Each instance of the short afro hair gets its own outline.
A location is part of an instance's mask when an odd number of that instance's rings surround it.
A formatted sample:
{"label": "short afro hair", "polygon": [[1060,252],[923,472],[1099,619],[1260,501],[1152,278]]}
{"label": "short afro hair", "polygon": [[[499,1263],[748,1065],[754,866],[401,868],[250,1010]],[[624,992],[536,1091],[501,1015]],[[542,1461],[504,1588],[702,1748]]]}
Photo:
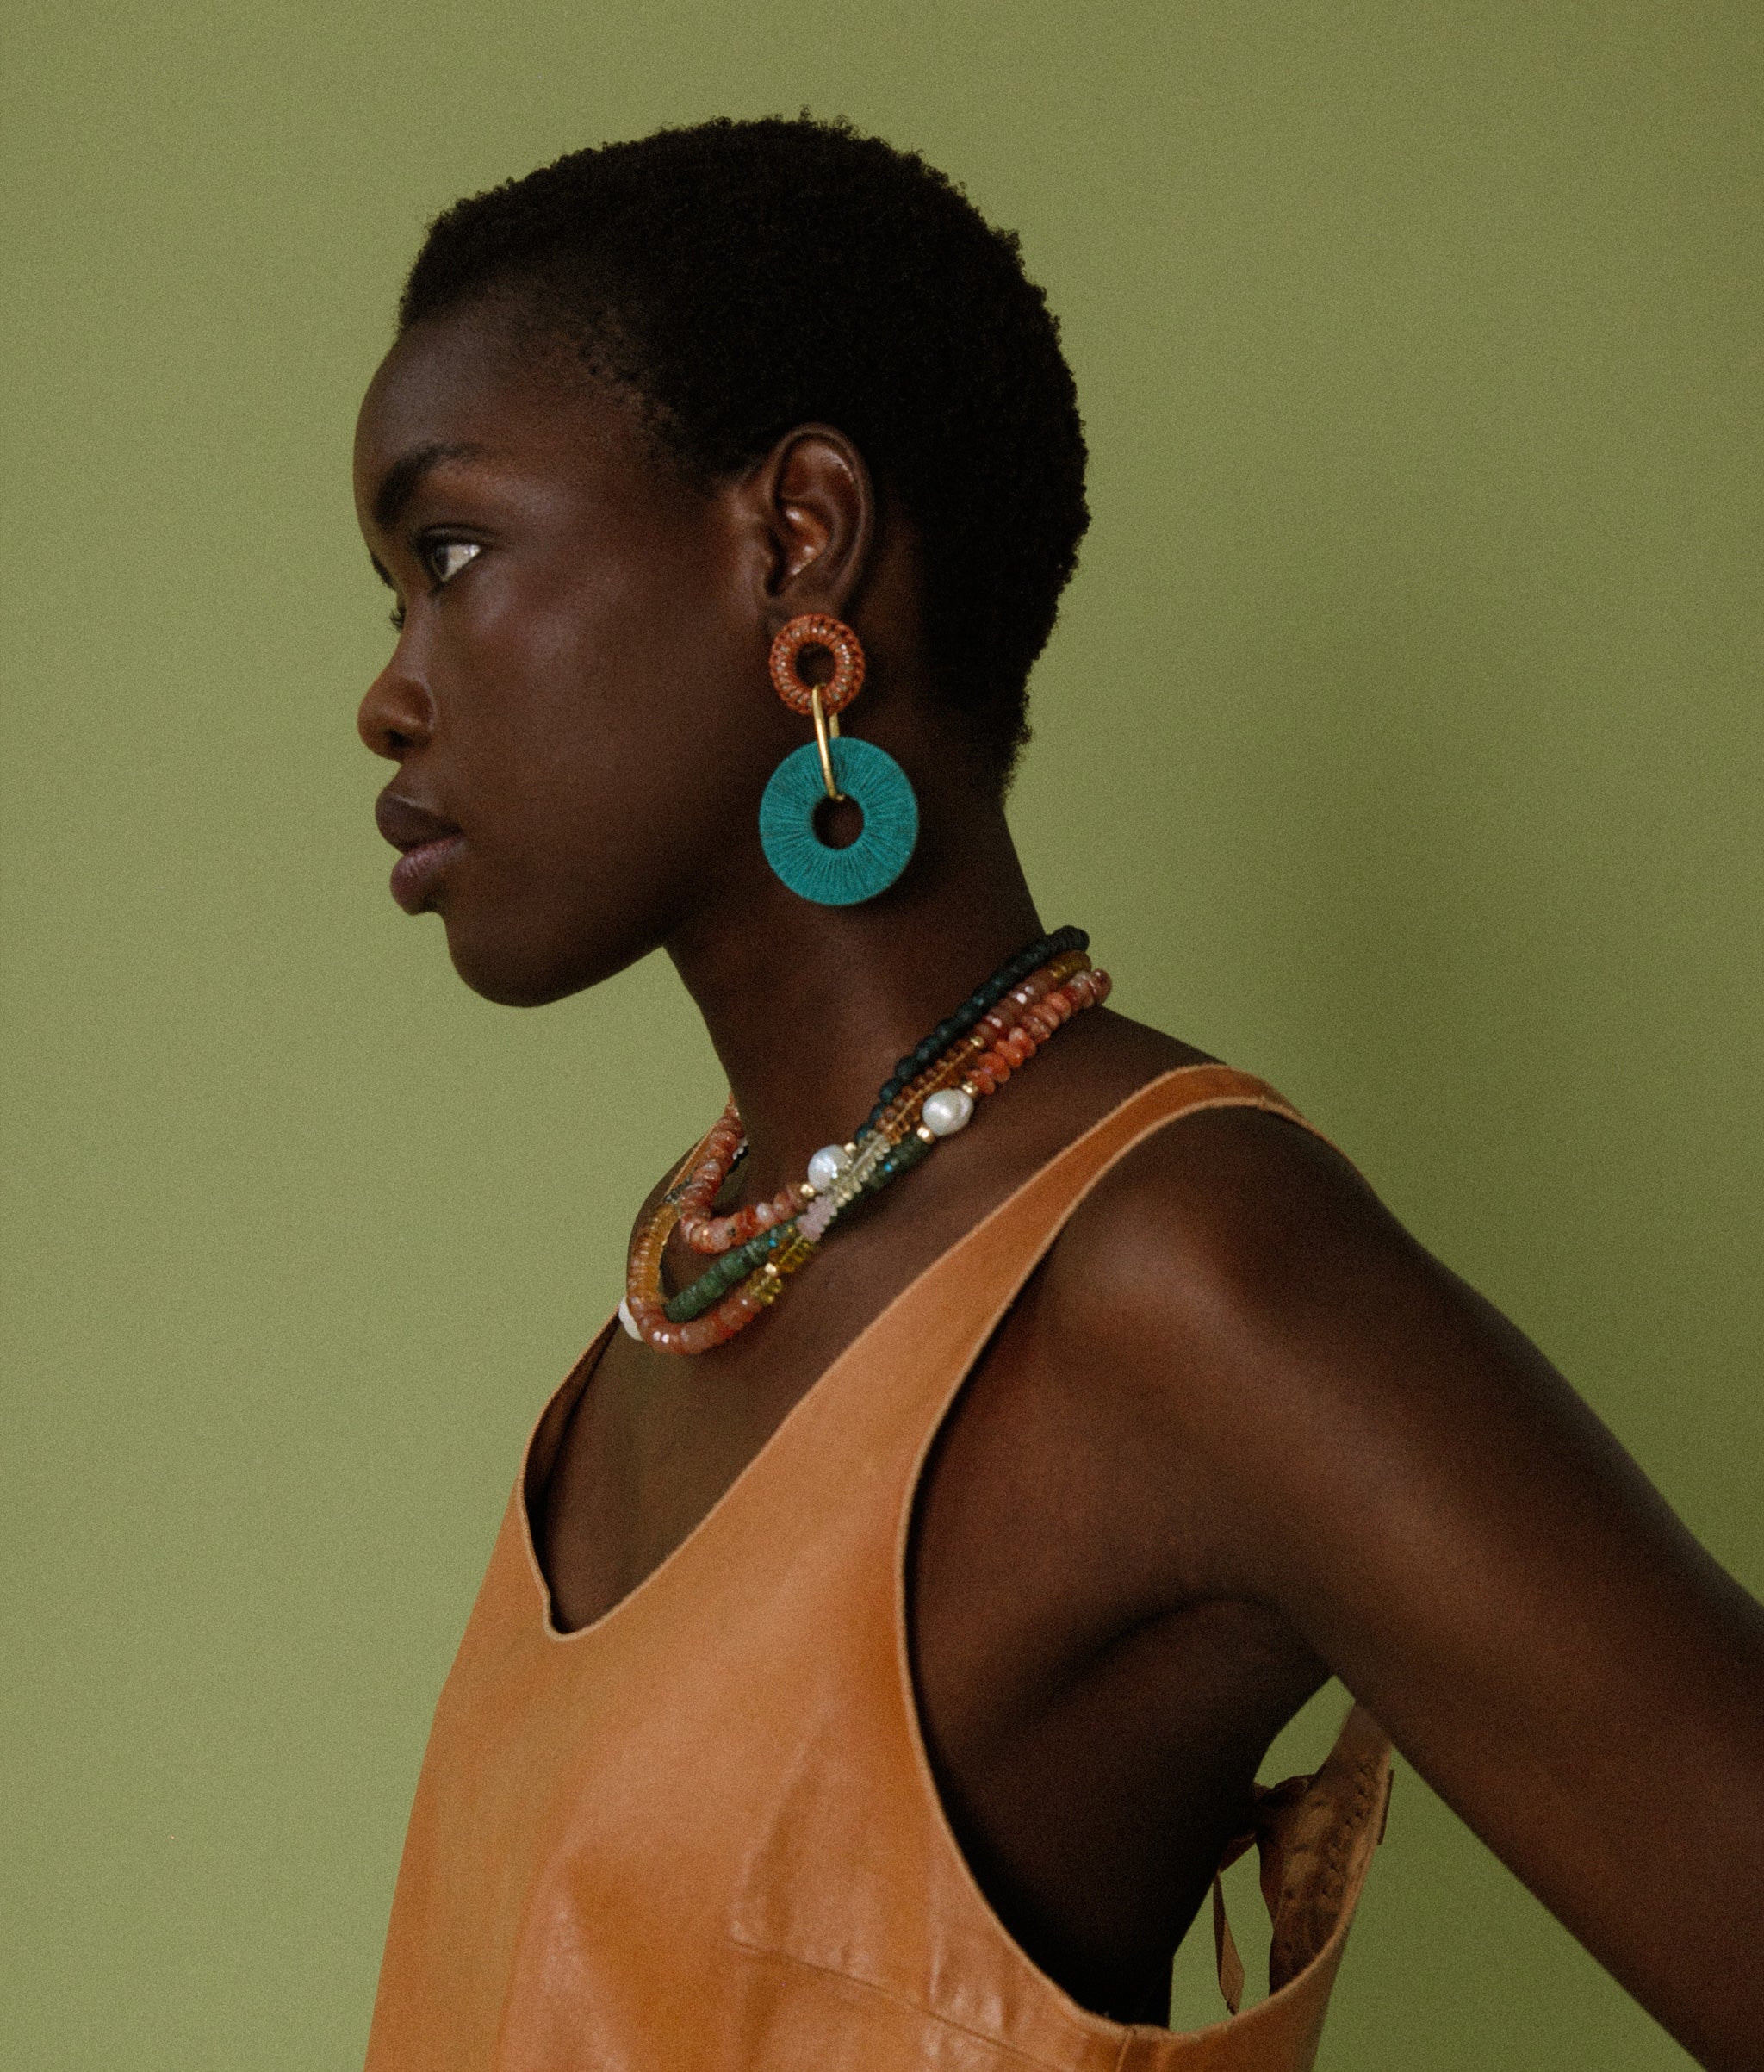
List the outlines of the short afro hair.
{"label": "short afro hair", "polygon": [[520,178],[453,205],[432,225],[402,293],[400,330],[483,299],[509,298],[574,342],[590,368],[638,398],[661,451],[690,478],[709,483],[748,467],[795,424],[821,420],[845,432],[913,522],[922,548],[924,637],[941,689],[1002,783],[1027,738],[1026,679],[1049,635],[1088,520],[1084,484],[1086,452],[1074,384],[1042,291],[1025,277],[1016,235],[993,229],[949,180],[916,155],[806,113],[798,119],[720,120],[573,152]]}

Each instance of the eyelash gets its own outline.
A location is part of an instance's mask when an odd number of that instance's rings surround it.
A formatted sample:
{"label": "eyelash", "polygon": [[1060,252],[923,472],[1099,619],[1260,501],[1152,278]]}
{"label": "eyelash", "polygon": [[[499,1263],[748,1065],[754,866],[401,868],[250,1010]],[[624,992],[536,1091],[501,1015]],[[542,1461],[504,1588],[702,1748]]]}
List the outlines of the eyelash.
{"label": "eyelash", "polygon": [[[469,549],[468,558],[461,566],[467,566],[482,551],[481,544],[450,536],[435,536],[419,539],[415,545],[415,557],[431,577],[432,593],[438,590],[461,571],[457,567],[444,575],[438,574],[433,568],[432,557],[450,548]],[[406,622],[405,608],[401,601],[395,604],[388,615],[394,630],[401,631]]]}

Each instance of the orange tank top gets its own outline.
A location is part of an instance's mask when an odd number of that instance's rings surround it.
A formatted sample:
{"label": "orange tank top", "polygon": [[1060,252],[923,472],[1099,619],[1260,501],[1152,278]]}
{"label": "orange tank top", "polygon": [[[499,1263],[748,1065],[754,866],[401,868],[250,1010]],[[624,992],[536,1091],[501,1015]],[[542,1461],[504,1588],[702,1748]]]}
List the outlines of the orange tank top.
{"label": "orange tank top", "polygon": [[[904,1290],[823,1374],[686,1541],[608,1613],[567,1637],[556,1631],[529,1528],[522,1475],[433,1721],[398,1878],[368,2053],[368,2072],[1300,2072],[1312,2063],[1330,1988],[1385,1808],[1389,1745],[1357,1708],[1323,1770],[1259,1799],[1262,1886],[1275,1920],[1270,1994],[1258,2006],[1192,2033],[1118,2023],[1083,2009],[1019,1951],[978,1890],[945,1820],[921,1735],[908,1662],[904,1557],[913,1498],[930,1444],[986,1340],[1077,1204],[1123,1153],[1174,1117],[1222,1105],[1294,1112],[1259,1080],[1206,1065],[1156,1080],[1071,1144]],[[1222,1984],[1241,1988],[1214,1885]],[[605,1330],[563,1388],[585,1386]]]}

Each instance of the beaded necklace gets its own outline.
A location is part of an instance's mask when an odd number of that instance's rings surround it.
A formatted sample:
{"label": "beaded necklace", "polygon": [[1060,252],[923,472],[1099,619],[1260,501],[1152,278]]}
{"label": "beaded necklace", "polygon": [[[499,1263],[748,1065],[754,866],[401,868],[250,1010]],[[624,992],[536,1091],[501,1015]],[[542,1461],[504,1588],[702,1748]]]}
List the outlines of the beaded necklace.
{"label": "beaded necklace", "polygon": [[[895,1066],[866,1121],[849,1142],[826,1145],[810,1160],[805,1179],[760,1203],[721,1216],[711,1212],[716,1198],[747,1148],[735,1099],[683,1167],[633,1240],[619,1316],[627,1333],[658,1351],[693,1355],[725,1342],[778,1298],[789,1278],[808,1264],[846,1210],[882,1190],[972,1120],[977,1099],[994,1094],[1075,1013],[1106,1000],[1112,986],[1107,973],[1091,968],[1085,931],[1066,927],[1018,952]],[[671,1297],[662,1284],[662,1253],[676,1224],[693,1250],[714,1256],[714,1265]]]}

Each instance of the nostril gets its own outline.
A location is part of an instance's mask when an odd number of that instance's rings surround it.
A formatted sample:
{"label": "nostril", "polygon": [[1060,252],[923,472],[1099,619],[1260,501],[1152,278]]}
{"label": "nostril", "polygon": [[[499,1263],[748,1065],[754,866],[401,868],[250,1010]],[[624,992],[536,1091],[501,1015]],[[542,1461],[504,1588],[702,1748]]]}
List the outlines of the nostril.
{"label": "nostril", "polygon": [[375,754],[397,762],[420,748],[429,738],[433,712],[425,688],[417,681],[389,669],[370,686],[362,701],[357,717],[357,730],[364,744]]}

